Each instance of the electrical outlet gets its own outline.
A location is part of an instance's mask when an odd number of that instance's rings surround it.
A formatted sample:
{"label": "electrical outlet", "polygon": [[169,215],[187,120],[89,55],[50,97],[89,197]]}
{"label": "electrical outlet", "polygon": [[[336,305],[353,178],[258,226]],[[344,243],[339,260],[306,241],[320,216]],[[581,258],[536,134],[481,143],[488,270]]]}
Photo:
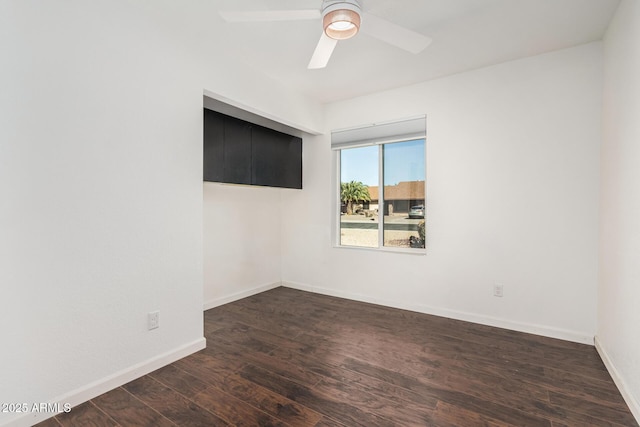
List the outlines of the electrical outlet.
{"label": "electrical outlet", "polygon": [[497,297],[503,297],[503,285],[501,284],[496,284],[498,283],[494,284],[493,293],[494,296]]}
{"label": "electrical outlet", "polygon": [[159,328],[159,311],[154,311],[156,312],[149,312],[148,315],[148,330],[152,330],[158,328]]}

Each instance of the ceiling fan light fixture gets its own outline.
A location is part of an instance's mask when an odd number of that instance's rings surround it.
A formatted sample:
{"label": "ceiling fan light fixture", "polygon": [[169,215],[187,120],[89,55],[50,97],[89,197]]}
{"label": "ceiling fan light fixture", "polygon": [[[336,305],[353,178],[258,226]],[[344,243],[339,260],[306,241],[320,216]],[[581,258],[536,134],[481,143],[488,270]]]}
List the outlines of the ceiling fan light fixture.
{"label": "ceiling fan light fixture", "polygon": [[359,30],[361,21],[360,14],[361,10],[356,0],[350,1],[329,1],[325,3],[326,5],[323,10],[323,28],[326,35],[331,38],[337,40],[343,40],[348,39],[356,35]]}

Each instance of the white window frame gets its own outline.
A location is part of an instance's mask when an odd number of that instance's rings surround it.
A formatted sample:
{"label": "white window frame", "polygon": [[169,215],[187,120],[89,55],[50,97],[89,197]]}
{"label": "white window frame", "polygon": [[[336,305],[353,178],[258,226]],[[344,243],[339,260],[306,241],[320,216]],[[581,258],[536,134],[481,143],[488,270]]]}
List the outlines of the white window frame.
{"label": "white window frame", "polygon": [[[421,139],[425,140],[425,197],[426,199],[426,115],[421,115],[393,121],[384,122],[363,126],[332,131],[331,144],[333,159],[333,201],[332,205],[333,211],[333,235],[332,244],[336,248],[404,253],[418,255],[426,255],[426,243],[424,248],[404,248],[384,246],[384,219],[378,221],[378,247],[350,246],[341,244],[340,192],[341,172],[340,154],[342,149],[346,149],[378,145],[378,191],[379,195],[378,204],[383,213],[382,218],[384,218],[384,171],[383,146],[387,144]],[[427,217],[425,199],[425,222]]]}

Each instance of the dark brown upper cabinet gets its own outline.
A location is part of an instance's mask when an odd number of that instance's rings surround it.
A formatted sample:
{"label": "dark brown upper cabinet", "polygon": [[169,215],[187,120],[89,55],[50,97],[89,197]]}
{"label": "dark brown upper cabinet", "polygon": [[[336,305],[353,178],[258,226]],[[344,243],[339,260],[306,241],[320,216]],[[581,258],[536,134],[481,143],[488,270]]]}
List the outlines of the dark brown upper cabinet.
{"label": "dark brown upper cabinet", "polygon": [[300,189],[302,188],[302,139],[210,110],[204,108],[204,164],[203,172],[205,181]]}

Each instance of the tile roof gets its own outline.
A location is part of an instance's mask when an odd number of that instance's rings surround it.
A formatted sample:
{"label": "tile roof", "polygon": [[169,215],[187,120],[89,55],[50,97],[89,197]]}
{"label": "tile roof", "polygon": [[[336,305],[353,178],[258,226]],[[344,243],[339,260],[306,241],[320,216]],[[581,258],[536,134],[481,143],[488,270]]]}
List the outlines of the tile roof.
{"label": "tile roof", "polygon": [[[384,187],[385,196],[385,200],[425,200],[425,181],[404,181],[394,185],[388,185]],[[369,186],[368,188],[371,200],[379,200],[378,186]]]}

